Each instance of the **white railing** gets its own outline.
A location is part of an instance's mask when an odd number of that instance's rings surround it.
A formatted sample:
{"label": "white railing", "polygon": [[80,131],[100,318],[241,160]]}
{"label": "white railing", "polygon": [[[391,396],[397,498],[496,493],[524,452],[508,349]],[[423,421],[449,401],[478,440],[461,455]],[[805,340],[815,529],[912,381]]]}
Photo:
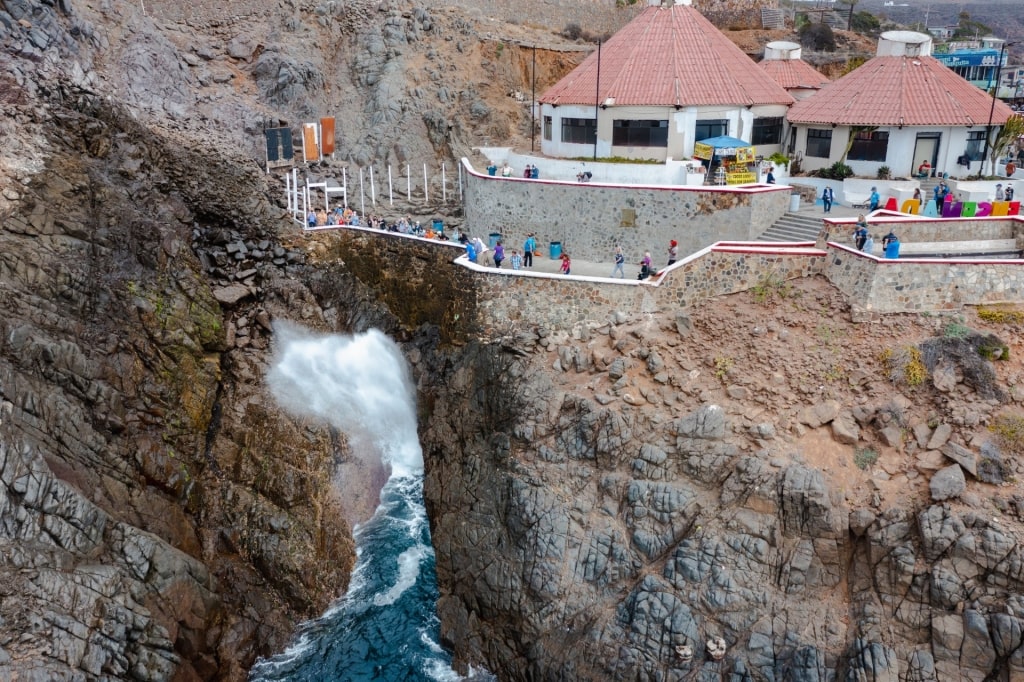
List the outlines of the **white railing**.
{"label": "white railing", "polygon": [[[283,175],[288,211],[295,220],[303,223],[310,210],[322,207],[327,212],[338,205],[336,197],[332,207],[332,197],[341,196],[341,205],[354,208],[353,204],[358,203],[359,214],[365,217],[368,205],[373,212],[381,205],[393,206],[398,189],[398,198],[413,206],[418,205],[425,209],[435,210],[439,207],[431,202],[431,193],[439,185],[441,205],[448,204],[450,198],[461,203],[463,191],[462,165],[457,163],[457,173],[454,178],[449,177],[446,164],[442,163],[438,169],[422,163],[422,185],[418,177],[420,169],[408,164],[395,170],[390,164],[383,167],[371,165],[367,166],[341,167],[341,179],[322,176],[315,177],[307,172],[304,178],[300,178],[298,168],[293,168]],[[377,178],[382,176],[385,168],[387,179],[386,191],[378,193]],[[405,188],[404,197],[401,191],[403,177]]]}

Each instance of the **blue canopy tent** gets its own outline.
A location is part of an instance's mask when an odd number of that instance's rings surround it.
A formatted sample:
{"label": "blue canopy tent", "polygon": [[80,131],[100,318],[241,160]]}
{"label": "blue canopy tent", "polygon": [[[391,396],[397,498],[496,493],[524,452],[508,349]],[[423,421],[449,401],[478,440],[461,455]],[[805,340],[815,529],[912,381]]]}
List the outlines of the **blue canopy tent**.
{"label": "blue canopy tent", "polygon": [[694,156],[710,161],[715,157],[736,156],[738,160],[753,160],[754,150],[751,144],[740,139],[729,136],[718,136],[695,142]]}
{"label": "blue canopy tent", "polygon": [[742,140],[729,136],[718,136],[700,141],[695,143],[694,156],[698,158],[707,160],[710,164],[714,184],[744,184],[757,182],[757,174],[749,171],[748,165],[755,163],[755,151],[753,146]]}

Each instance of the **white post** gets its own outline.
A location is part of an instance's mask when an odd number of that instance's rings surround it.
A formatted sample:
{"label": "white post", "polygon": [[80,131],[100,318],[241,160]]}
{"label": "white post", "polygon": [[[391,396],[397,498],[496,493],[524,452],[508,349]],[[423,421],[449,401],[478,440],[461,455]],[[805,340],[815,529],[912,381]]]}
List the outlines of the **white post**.
{"label": "white post", "polygon": [[460,161],[458,164],[458,179],[459,199],[461,203],[463,196],[463,167]]}
{"label": "white post", "polygon": [[390,164],[388,166],[388,178],[389,200],[389,205],[393,207],[393,193],[392,174],[392,170]]}
{"label": "white post", "polygon": [[303,192],[303,212],[302,219],[304,225],[308,225],[306,218],[309,213],[309,205],[310,207],[308,187]]}
{"label": "white post", "polygon": [[407,164],[407,201],[411,203],[411,168],[409,164]]}
{"label": "white post", "polygon": [[364,193],[363,176],[363,169],[364,168],[360,167],[359,176],[360,200],[360,217],[362,218],[365,214],[365,207],[364,203],[365,197]]}
{"label": "white post", "polygon": [[370,184],[371,202],[372,206],[376,207],[375,192],[375,188],[374,173],[372,165],[370,167]]}
{"label": "white post", "polygon": [[[296,211],[298,210],[299,200],[299,188],[297,182],[297,168],[293,168],[292,175],[292,187],[294,194],[294,206]],[[305,212],[301,217],[304,222],[306,218]]]}
{"label": "white post", "polygon": [[425,203],[429,202],[427,182],[427,172],[426,165],[424,162],[423,166],[424,188],[424,201]]}
{"label": "white post", "polygon": [[344,208],[348,208],[347,183],[347,168],[343,166],[343,202]]}
{"label": "white post", "polygon": [[285,173],[286,189],[286,193],[287,209],[291,214],[294,219],[293,198],[291,193],[290,180],[290,174]]}
{"label": "white post", "polygon": [[446,196],[446,167],[444,163],[442,163],[442,200],[445,204],[447,200]]}

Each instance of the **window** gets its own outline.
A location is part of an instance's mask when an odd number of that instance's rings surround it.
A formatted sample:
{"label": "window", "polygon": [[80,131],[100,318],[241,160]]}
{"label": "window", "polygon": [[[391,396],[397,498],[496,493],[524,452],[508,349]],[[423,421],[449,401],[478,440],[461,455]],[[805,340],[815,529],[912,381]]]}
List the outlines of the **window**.
{"label": "window", "polygon": [[596,119],[564,118],[561,121],[561,142],[566,143],[593,144],[596,142]]}
{"label": "window", "polygon": [[832,130],[822,129],[808,129],[807,134],[806,155],[810,157],[829,158],[831,150]]}
{"label": "window", "polygon": [[758,118],[754,120],[751,142],[752,145],[769,145],[778,144],[782,142],[783,121],[783,117],[775,117],[771,118]]}
{"label": "window", "polygon": [[543,116],[543,139],[548,141],[552,140],[552,116]]}
{"label": "window", "polygon": [[659,147],[668,147],[668,120],[613,120],[613,135],[612,144],[616,146]]}
{"label": "window", "polygon": [[885,162],[886,158],[889,132],[885,131],[859,131],[854,134],[854,139],[848,154],[847,160],[862,161]]}
{"label": "window", "polygon": [[720,120],[697,120],[695,128],[695,140],[698,142],[709,138],[721,136],[728,134],[728,120],[722,119]]}
{"label": "window", "polygon": [[971,161],[979,161],[984,159],[986,142],[986,135],[985,131],[968,131],[967,146],[965,154],[969,157]]}

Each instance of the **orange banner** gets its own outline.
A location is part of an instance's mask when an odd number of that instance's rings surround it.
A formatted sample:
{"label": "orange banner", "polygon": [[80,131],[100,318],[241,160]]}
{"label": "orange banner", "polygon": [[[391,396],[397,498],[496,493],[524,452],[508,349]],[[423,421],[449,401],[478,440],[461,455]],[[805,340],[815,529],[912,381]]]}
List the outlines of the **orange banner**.
{"label": "orange banner", "polygon": [[321,147],[323,155],[330,155],[334,153],[335,149],[335,117],[325,117],[320,119],[321,133]]}
{"label": "orange banner", "polygon": [[303,149],[305,161],[319,161],[320,157],[316,141],[316,124],[310,123],[306,123],[303,127]]}

